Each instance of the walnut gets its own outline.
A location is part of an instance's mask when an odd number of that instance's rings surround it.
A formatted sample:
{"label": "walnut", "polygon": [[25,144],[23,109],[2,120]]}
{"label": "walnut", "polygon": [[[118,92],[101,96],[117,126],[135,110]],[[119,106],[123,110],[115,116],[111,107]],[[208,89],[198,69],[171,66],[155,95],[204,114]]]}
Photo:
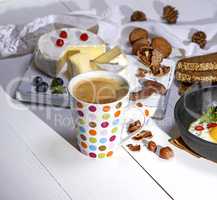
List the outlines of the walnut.
{"label": "walnut", "polygon": [[139,129],[141,128],[141,124],[140,120],[136,120],[138,121],[135,121],[129,124],[128,128],[128,132],[130,133],[134,132]]}
{"label": "walnut", "polygon": [[139,78],[143,78],[148,74],[148,70],[146,70],[142,68],[138,68],[136,76]]}
{"label": "walnut", "polygon": [[163,59],[163,55],[159,50],[155,49],[154,49],[152,53],[151,62],[151,66],[156,67],[160,66],[160,62],[161,63]]}
{"label": "walnut", "polygon": [[199,48],[204,48],[207,42],[206,39],[206,34],[202,31],[199,31],[195,32],[192,36],[192,42],[196,43],[201,47]]}
{"label": "walnut", "polygon": [[147,19],[145,13],[141,11],[137,10],[136,12],[135,10],[131,16],[131,21],[146,21]]}
{"label": "walnut", "polygon": [[132,151],[140,151],[141,147],[142,146],[138,145],[128,144],[127,147]]}
{"label": "walnut", "polygon": [[149,139],[153,137],[153,135],[151,131],[145,130],[143,130],[139,133],[142,134],[143,134],[143,138],[148,138]]}
{"label": "walnut", "polygon": [[169,5],[168,5],[164,7],[163,10],[163,14],[162,19],[164,20],[169,24],[175,24],[177,20],[179,12],[178,14],[178,10],[176,10],[176,8]]}
{"label": "walnut", "polygon": [[152,74],[155,76],[156,76],[160,77],[165,75],[169,73],[170,71],[170,67],[168,66],[161,66],[159,67],[151,67]]}
{"label": "walnut", "polygon": [[141,46],[137,51],[136,54],[141,62],[145,65],[146,65],[150,66],[152,61],[152,56],[153,48],[150,46],[145,45]]}
{"label": "walnut", "polygon": [[138,140],[136,141],[141,140],[146,138],[150,138],[153,137],[153,136],[151,131],[143,130],[142,131],[131,138],[134,140]]}
{"label": "walnut", "polygon": [[164,85],[156,81],[151,80],[147,80],[143,82],[143,88],[140,90],[136,92],[131,92],[130,95],[130,100],[135,101],[140,99],[144,99],[150,96],[155,93],[157,94],[164,95],[166,94],[167,90]]}
{"label": "walnut", "polygon": [[167,159],[167,160],[173,157],[174,155],[173,150],[168,146],[166,147],[164,147],[160,149],[159,157],[163,159]]}
{"label": "walnut", "polygon": [[162,53],[163,57],[164,58],[170,57],[168,56],[171,54],[172,50],[172,46],[169,42],[168,40],[163,37],[158,36],[154,36],[156,37],[153,37],[151,41],[151,45],[153,49],[156,49]]}
{"label": "walnut", "polygon": [[142,44],[143,43],[145,42],[148,40],[148,36],[149,34],[147,30],[140,28],[135,28],[130,32],[129,37],[129,41],[132,46],[136,41],[144,39],[143,40]]}
{"label": "walnut", "polygon": [[155,49],[154,49],[150,46],[142,46],[142,48],[141,46],[137,52],[137,55],[140,61],[145,65],[149,66],[149,67],[153,66],[156,67],[160,66],[160,62],[161,63],[163,59],[163,55],[159,50]]}
{"label": "walnut", "polygon": [[149,88],[154,90],[154,92],[161,95],[165,95],[167,91],[164,85],[159,82],[152,80],[148,80],[143,83],[144,89],[145,89]]}
{"label": "walnut", "polygon": [[155,153],[157,149],[157,146],[155,142],[153,141],[149,141],[147,147],[148,150]]}
{"label": "walnut", "polygon": [[149,97],[156,92],[155,88],[151,87],[144,87],[140,92],[140,99],[144,99],[148,97]]}

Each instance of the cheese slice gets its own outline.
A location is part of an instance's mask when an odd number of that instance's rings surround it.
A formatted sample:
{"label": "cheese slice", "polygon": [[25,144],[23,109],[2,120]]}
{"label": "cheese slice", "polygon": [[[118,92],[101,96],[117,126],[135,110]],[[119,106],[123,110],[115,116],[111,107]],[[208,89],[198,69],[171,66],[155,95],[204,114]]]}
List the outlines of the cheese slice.
{"label": "cheese slice", "polygon": [[92,55],[87,54],[83,53],[79,53],[74,55],[69,58],[68,68],[69,74],[70,72],[72,76],[76,74],[77,74],[86,73],[84,72],[92,71],[93,69],[90,64],[90,62]]}
{"label": "cheese slice", "polygon": [[101,55],[94,59],[93,62],[95,62],[97,64],[103,64],[108,63],[112,60],[118,56],[122,53],[121,49],[118,47],[114,47],[116,48],[113,48]]}
{"label": "cheese slice", "polygon": [[70,76],[70,79],[73,75],[87,72],[93,70],[90,65],[90,60],[94,59],[100,55],[104,53],[106,48],[105,45],[93,45],[95,46],[81,47],[70,47],[61,58],[59,61],[59,63],[61,67],[57,67],[59,68],[63,67],[63,64],[67,62],[67,72],[69,78]]}
{"label": "cheese slice", "polygon": [[82,54],[86,54],[87,55],[87,59],[88,58],[91,60],[93,60],[102,54],[105,53],[106,49],[106,46],[103,44],[99,45],[97,45],[82,47],[72,47],[66,50],[69,51],[78,51]]}

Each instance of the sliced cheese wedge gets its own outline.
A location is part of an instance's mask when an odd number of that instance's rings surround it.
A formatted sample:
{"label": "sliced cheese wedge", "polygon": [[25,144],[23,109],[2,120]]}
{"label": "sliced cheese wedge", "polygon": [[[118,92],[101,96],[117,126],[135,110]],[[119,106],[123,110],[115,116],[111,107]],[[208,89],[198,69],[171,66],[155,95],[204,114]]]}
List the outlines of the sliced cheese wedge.
{"label": "sliced cheese wedge", "polygon": [[118,47],[114,47],[116,48],[113,48],[109,50],[103,54],[102,54],[93,60],[93,62],[100,64],[108,63],[113,59],[120,55],[122,52],[120,48]]}

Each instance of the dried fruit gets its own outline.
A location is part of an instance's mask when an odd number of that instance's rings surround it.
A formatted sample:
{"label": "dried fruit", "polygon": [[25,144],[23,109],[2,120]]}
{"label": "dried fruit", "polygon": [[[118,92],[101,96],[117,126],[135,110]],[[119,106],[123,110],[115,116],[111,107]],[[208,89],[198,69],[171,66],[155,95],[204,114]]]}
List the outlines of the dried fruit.
{"label": "dried fruit", "polygon": [[174,155],[173,150],[168,146],[166,147],[164,147],[160,149],[159,157],[163,159],[167,159],[167,160],[173,157]]}
{"label": "dried fruit", "polygon": [[146,21],[147,19],[145,13],[141,11],[137,10],[136,11],[135,10],[131,16],[131,21]]}
{"label": "dried fruit", "polygon": [[201,47],[199,48],[204,48],[207,42],[206,39],[206,34],[202,31],[199,31],[195,32],[192,36],[192,42],[196,43]]}
{"label": "dried fruit", "polygon": [[164,7],[163,10],[163,14],[162,19],[164,20],[169,24],[175,24],[177,20],[179,12],[178,14],[178,10],[174,9],[176,8],[169,5],[168,5]]}
{"label": "dried fruit", "polygon": [[64,38],[64,39],[68,37],[68,35],[66,31],[61,31],[59,35],[59,37]]}
{"label": "dried fruit", "polygon": [[157,146],[155,142],[153,141],[149,141],[147,147],[148,150],[155,153],[157,149]]}
{"label": "dried fruit", "polygon": [[87,33],[82,33],[80,36],[80,40],[83,41],[87,41],[89,37]]}
{"label": "dried fruit", "polygon": [[129,124],[128,128],[128,132],[130,133],[134,132],[139,129],[141,128],[141,124],[140,120],[136,120],[138,121],[135,121]]}
{"label": "dried fruit", "polygon": [[143,130],[142,131],[131,138],[134,140],[138,140],[136,141],[141,140],[146,138],[150,138],[153,137],[153,136],[151,131]]}
{"label": "dried fruit", "polygon": [[137,145],[129,144],[126,146],[132,151],[140,151],[141,147],[142,146],[135,144]]}
{"label": "dried fruit", "polygon": [[60,39],[57,39],[56,42],[56,46],[58,47],[62,47],[64,44],[64,40]]}

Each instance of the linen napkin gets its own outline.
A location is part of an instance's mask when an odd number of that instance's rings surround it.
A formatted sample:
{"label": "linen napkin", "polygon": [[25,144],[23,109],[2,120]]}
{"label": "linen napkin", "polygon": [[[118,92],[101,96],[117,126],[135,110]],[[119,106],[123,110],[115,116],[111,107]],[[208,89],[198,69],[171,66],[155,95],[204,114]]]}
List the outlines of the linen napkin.
{"label": "linen napkin", "polygon": [[[125,50],[129,52],[128,40],[128,36],[130,32],[133,28],[138,27],[144,28],[148,30],[151,36],[161,36],[166,38],[172,45],[176,49],[181,50],[183,56],[192,56],[205,54],[215,52],[217,51],[217,23],[213,23],[200,25],[191,24],[185,25],[180,22],[176,24],[172,25],[171,24],[167,24],[161,21],[155,21],[150,19],[146,21],[140,22],[127,22],[123,22],[123,18],[127,18],[121,10],[120,7],[116,7],[110,8],[110,13],[109,10],[104,18],[112,19],[112,22],[118,27],[116,38],[113,38],[113,41],[118,42],[123,46]],[[191,42],[191,38],[192,34],[197,31],[204,31],[207,36],[207,43],[204,49],[202,49],[196,44]],[[127,17],[130,19],[130,16]]]}
{"label": "linen napkin", "polygon": [[[59,15],[50,15],[40,18],[38,18],[26,24],[22,25],[9,24],[0,26],[0,58],[4,58],[12,56],[18,56],[27,54],[33,52],[37,44],[37,42],[40,36],[48,32],[53,30],[58,29],[65,27],[77,27],[83,29],[87,29],[93,27],[97,25],[101,27],[100,30],[100,34],[103,38],[106,43],[110,43],[113,36],[113,39],[115,35],[116,26],[112,23],[108,21],[108,22],[102,20],[102,17],[96,15],[94,10],[89,10],[85,11],[78,11],[70,13]],[[108,32],[111,31],[111,33]]]}
{"label": "linen napkin", "polygon": [[[118,44],[124,49],[126,53],[130,53],[130,48],[128,44],[128,36],[131,30],[136,27],[139,27],[147,29],[151,35],[163,36],[170,42],[175,49],[181,50],[182,54],[178,56],[190,56],[206,54],[217,51],[217,28],[216,30],[217,23],[214,23],[202,25],[185,25],[181,24],[169,25],[159,21],[150,20],[142,22],[123,22],[126,17],[120,7],[122,6],[114,6],[106,9],[101,16],[97,16],[95,10],[84,10],[67,13],[60,15],[51,15],[40,18],[38,18],[27,24],[19,25],[11,24],[0,26],[0,58],[5,58],[5,57],[22,55],[33,52],[34,49],[37,43],[38,38],[43,34],[55,29],[65,27],[76,27],[79,23],[79,28],[86,29],[98,24],[98,34],[106,43],[112,47]],[[191,42],[191,36],[193,32],[198,30],[204,31],[206,33],[208,42],[205,48],[201,49],[197,44]],[[176,54],[171,57],[177,56]]]}

